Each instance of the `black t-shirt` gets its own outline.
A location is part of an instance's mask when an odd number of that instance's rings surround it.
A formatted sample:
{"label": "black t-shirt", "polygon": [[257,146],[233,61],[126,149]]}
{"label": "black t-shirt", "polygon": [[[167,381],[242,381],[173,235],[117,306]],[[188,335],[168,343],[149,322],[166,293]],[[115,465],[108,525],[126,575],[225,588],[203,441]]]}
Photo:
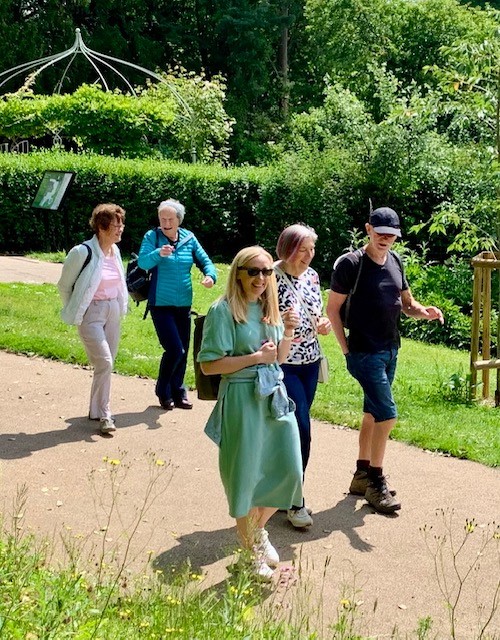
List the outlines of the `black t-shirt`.
{"label": "black t-shirt", "polygon": [[332,291],[347,295],[354,286],[360,265],[358,261],[363,260],[359,281],[350,302],[348,347],[350,351],[371,353],[400,346],[400,337],[398,325],[402,307],[401,291],[408,289],[408,284],[399,258],[392,251],[387,254],[386,264],[378,265],[363,251],[361,258],[358,251],[347,254],[338,262],[332,274],[330,287]]}

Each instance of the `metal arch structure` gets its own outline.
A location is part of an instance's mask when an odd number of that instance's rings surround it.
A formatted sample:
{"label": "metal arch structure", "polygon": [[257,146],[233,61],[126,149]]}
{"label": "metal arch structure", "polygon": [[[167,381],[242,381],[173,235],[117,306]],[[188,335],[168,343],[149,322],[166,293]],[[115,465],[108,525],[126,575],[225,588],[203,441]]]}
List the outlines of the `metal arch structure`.
{"label": "metal arch structure", "polygon": [[[55,88],[54,93],[60,93],[68,71],[78,53],[83,55],[96,72],[106,91],[110,90],[104,74],[106,70],[111,72],[120,78],[132,95],[137,95],[132,85],[127,79],[112,63],[119,64],[139,72],[150,78],[154,79],[168,88],[182,109],[178,116],[189,123],[195,118],[192,110],[173,85],[165,80],[162,76],[142,66],[95,51],[86,46],[82,38],[80,28],[75,29],[75,41],[70,48],[62,52],[21,64],[0,73],[0,89],[11,80],[20,75],[26,78],[31,74],[34,78],[47,68],[65,59],[69,59],[61,77]],[[193,160],[195,153],[193,148]]]}

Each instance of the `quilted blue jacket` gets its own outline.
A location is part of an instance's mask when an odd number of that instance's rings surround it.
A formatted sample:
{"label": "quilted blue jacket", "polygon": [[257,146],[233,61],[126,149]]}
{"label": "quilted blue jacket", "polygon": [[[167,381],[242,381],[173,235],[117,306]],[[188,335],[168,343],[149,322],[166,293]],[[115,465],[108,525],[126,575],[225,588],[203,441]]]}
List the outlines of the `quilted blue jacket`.
{"label": "quilted blue jacket", "polygon": [[161,246],[170,242],[159,228],[148,231],[144,236],[138,256],[138,263],[141,268],[147,270],[152,270],[152,278],[149,296],[149,306],[180,306],[191,307],[193,295],[191,277],[191,269],[194,263],[203,274],[211,277],[215,282],[217,277],[216,268],[193,233],[180,227],[178,231],[178,241],[174,251],[170,256],[163,257],[159,255]]}

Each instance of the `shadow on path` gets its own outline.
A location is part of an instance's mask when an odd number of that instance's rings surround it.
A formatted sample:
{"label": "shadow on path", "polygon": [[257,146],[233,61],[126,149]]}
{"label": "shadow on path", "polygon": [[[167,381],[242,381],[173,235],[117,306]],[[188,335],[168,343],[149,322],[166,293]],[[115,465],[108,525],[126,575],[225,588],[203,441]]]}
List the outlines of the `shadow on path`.
{"label": "shadow on path", "polygon": [[[101,436],[98,421],[91,421],[86,417],[78,416],[64,419],[68,425],[66,429],[62,428],[54,429],[49,431],[32,433],[18,432],[4,433],[0,434],[0,458],[4,460],[21,458],[31,456],[33,452],[79,441],[91,443],[95,442],[95,436],[111,438],[111,435]],[[142,412],[129,412],[115,415],[117,430],[142,424],[146,424],[147,429],[156,429],[160,428],[159,418],[164,412],[159,406],[150,406]]]}
{"label": "shadow on path", "polygon": [[[313,515],[315,524],[310,529],[300,530],[294,528],[287,522],[285,513],[277,513],[267,525],[271,540],[278,550],[281,561],[291,562],[298,556],[293,546],[329,537],[333,532],[338,531],[345,535],[354,549],[363,552],[370,552],[374,547],[359,535],[358,528],[363,527],[365,516],[376,515],[368,504],[359,507],[356,496],[347,495],[331,508]],[[176,540],[178,545],[159,554],[153,561],[153,566],[167,574],[175,567],[190,566],[193,571],[201,571],[201,569],[233,554],[238,546],[235,527],[213,531],[198,531],[180,536]]]}

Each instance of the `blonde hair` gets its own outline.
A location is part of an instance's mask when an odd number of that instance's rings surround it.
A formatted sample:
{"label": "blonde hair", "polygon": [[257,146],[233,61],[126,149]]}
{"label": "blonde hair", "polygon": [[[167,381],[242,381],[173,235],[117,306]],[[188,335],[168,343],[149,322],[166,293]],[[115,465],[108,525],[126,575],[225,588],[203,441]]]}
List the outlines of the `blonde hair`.
{"label": "blonde hair", "polygon": [[[273,264],[273,258],[266,250],[259,246],[251,246],[240,250],[232,261],[226,287],[225,295],[223,297],[227,302],[235,321],[239,323],[246,322],[247,320],[248,301],[245,296],[241,283],[238,277],[238,267],[246,266],[249,261],[259,256],[263,256],[269,260],[269,267],[272,268]],[[260,299],[263,315],[271,325],[277,325],[281,324],[281,317],[279,312],[276,277],[274,273],[267,278],[267,286]]]}

